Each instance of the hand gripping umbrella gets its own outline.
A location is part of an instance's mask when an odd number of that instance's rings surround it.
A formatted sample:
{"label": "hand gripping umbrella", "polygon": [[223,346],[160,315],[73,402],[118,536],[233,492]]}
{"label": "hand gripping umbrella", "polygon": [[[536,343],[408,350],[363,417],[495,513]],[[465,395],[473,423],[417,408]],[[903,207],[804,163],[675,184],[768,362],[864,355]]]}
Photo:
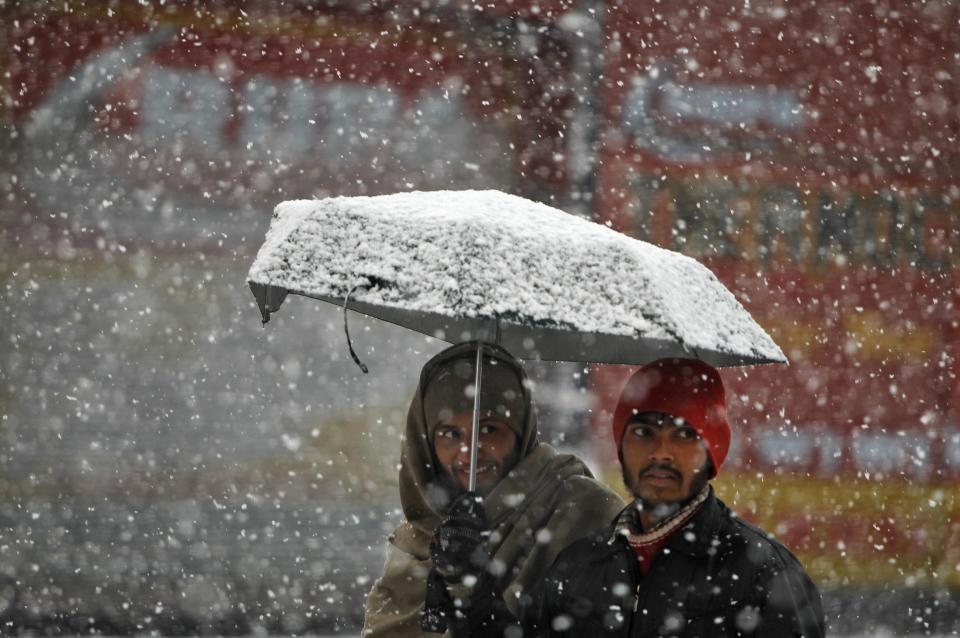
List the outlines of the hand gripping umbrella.
{"label": "hand gripping umbrella", "polygon": [[698,358],[718,367],[787,361],[780,349],[716,277],[696,260],[629,237],[611,229],[548,206],[496,191],[437,191],[285,202],[276,207],[267,235],[247,278],[265,324],[290,293],[333,303],[453,343],[478,340],[469,489],[474,490],[483,342],[500,344],[519,358],[600,363],[641,364],[666,356]]}

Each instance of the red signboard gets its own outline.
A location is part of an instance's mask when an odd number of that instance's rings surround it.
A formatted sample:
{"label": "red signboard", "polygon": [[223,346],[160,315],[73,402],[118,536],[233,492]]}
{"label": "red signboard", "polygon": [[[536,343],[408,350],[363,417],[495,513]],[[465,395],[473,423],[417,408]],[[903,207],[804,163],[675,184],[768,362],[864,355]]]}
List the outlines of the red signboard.
{"label": "red signboard", "polygon": [[738,176],[860,187],[886,187],[896,184],[929,184],[942,191],[956,188],[958,117],[957,75],[960,34],[956,28],[959,8],[953,3],[922,3],[820,2],[814,3],[682,1],[665,6],[651,1],[610,5],[607,17],[608,46],[604,90],[605,118],[609,132],[606,156],[630,157],[633,164],[649,169],[719,167]]}
{"label": "red signboard", "polygon": [[386,192],[419,187],[509,185],[517,193],[537,193],[562,188],[566,181],[563,128],[571,96],[562,80],[568,61],[550,33],[520,24],[524,18],[550,21],[560,9],[552,3],[516,3],[508,17],[497,9],[452,22],[441,7],[344,9],[320,13],[308,7],[262,7],[249,13],[233,6],[215,4],[201,12],[182,5],[114,7],[106,1],[63,12],[8,11],[3,30],[15,53],[4,81],[6,119],[25,123],[42,107],[57,107],[56,98],[93,64],[104,64],[114,54],[126,62],[113,72],[95,74],[85,107],[103,134],[126,154],[182,160],[182,171],[146,171],[139,180],[210,197],[213,184],[220,200],[231,197],[241,201],[269,192],[271,198]]}

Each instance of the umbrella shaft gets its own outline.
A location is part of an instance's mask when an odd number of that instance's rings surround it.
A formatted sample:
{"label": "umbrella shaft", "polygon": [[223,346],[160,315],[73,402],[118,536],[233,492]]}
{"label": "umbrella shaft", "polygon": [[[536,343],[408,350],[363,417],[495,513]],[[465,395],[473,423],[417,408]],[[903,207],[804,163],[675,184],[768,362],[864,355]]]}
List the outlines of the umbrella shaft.
{"label": "umbrella shaft", "polygon": [[475,380],[475,390],[471,437],[470,456],[469,479],[468,490],[473,493],[476,489],[476,478],[477,452],[479,437],[480,400],[481,384],[482,356],[483,347],[482,343],[478,341]]}

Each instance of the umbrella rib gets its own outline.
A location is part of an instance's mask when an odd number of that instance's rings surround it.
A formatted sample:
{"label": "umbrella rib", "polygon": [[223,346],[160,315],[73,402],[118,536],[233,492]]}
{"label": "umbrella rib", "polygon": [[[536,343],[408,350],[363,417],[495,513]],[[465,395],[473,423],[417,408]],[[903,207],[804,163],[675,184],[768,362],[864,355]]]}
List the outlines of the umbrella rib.
{"label": "umbrella rib", "polygon": [[641,316],[648,321],[656,325],[662,329],[680,345],[685,352],[689,352],[693,351],[694,355],[698,357],[695,349],[687,345],[684,339],[671,327],[663,323],[656,318],[647,314],[640,310]]}

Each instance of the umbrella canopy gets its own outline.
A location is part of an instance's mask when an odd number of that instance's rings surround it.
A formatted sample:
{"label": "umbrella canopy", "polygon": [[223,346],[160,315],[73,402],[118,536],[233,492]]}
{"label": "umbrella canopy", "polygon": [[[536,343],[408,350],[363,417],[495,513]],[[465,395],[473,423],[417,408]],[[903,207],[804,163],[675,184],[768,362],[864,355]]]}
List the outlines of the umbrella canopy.
{"label": "umbrella canopy", "polygon": [[477,340],[498,343],[520,358],[638,365],[667,356],[699,358],[717,367],[787,361],[781,350],[710,270],[692,258],[628,237],[611,229],[551,207],[497,191],[436,191],[284,202],[277,206],[265,241],[249,271],[248,282],[256,298],[265,324],[290,292],[342,305],[350,292],[350,309],[451,342]]}

